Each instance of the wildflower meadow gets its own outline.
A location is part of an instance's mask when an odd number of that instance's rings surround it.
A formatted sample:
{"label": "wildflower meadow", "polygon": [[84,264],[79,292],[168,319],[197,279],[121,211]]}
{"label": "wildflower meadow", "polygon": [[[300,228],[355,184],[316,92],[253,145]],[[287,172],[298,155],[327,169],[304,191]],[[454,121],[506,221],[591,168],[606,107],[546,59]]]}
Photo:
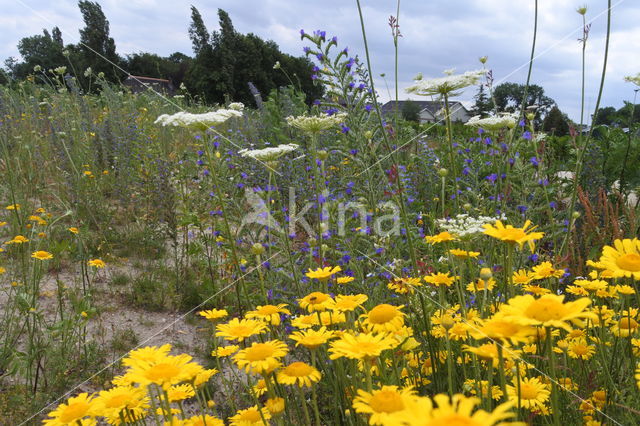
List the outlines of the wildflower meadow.
{"label": "wildflower meadow", "polygon": [[[319,99],[309,99],[283,63],[269,64],[290,81],[250,104],[233,99],[213,105],[185,86],[174,96],[153,88],[135,93],[90,69],[36,67],[25,80],[0,86],[0,316],[0,424],[89,425],[546,425],[631,425],[640,423],[640,225],[632,175],[640,140],[633,120],[619,143],[599,128],[575,122],[565,139],[541,130],[538,108],[524,97],[513,111],[490,110],[463,123],[453,120],[459,91],[480,86],[492,98],[491,58],[481,57],[477,69],[434,76],[418,75],[405,94],[439,103],[439,118],[434,124],[415,124],[396,111],[383,111],[372,76],[366,19],[357,0],[353,12],[360,15],[365,51],[353,52],[340,43],[340,35],[318,30],[300,30],[300,45],[311,65],[313,83],[325,91]],[[596,174],[608,169],[601,152],[613,152],[616,142],[628,150],[616,186],[599,184]],[[599,64],[603,67],[597,102],[587,111],[583,93],[575,95],[585,117],[598,114],[607,64],[608,37]],[[640,88],[640,75],[627,77],[630,91]],[[589,15],[585,7],[575,15],[577,26]],[[396,45],[400,36],[396,18],[391,24]]]}

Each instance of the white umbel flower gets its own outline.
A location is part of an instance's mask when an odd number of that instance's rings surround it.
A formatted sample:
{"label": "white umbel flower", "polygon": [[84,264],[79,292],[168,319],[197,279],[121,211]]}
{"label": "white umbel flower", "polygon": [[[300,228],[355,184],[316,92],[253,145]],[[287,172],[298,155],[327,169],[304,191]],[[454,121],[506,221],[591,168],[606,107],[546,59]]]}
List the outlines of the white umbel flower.
{"label": "white umbel flower", "polygon": [[640,72],[633,76],[626,76],[624,77],[624,81],[632,83],[638,86],[640,86]]}
{"label": "white umbel flower", "polygon": [[304,115],[295,117],[291,116],[287,117],[286,120],[289,125],[297,128],[309,133],[318,133],[339,125],[345,121],[347,114],[345,113],[339,113],[330,116],[326,115],[322,116],[310,116]]}
{"label": "white umbel flower", "polygon": [[476,234],[483,233],[485,224],[494,224],[498,220],[506,220],[506,216],[503,214],[497,217],[483,216],[473,217],[466,214],[457,214],[454,218],[438,219],[436,221],[439,228],[452,234],[454,234],[460,237],[470,236]]}
{"label": "white umbel flower", "polygon": [[498,115],[485,118],[480,118],[480,116],[475,116],[470,119],[465,125],[469,126],[478,127],[487,130],[498,130],[505,127],[512,129],[515,127],[519,117],[519,114],[515,113],[503,113]]}
{"label": "white umbel flower", "polygon": [[477,84],[487,71],[485,70],[468,71],[462,74],[455,75],[449,73],[453,70],[447,70],[444,77],[430,79],[416,78],[414,85],[407,88],[406,92],[424,96],[445,95],[455,95],[454,92]]}
{"label": "white umbel flower", "polygon": [[245,149],[239,151],[238,153],[243,157],[247,157],[255,159],[261,161],[273,161],[277,160],[284,155],[297,149],[299,145],[293,144],[284,144],[274,147],[269,147],[262,149],[249,150]]}
{"label": "white umbel flower", "polygon": [[240,102],[234,102],[229,104],[228,109],[238,111],[243,111],[244,109],[244,104]]}
{"label": "white umbel flower", "polygon": [[164,126],[174,126],[194,128],[202,130],[205,130],[213,126],[221,124],[233,117],[242,117],[242,112],[234,109],[218,109],[218,110],[200,114],[195,114],[182,111],[172,115],[164,114],[158,117],[154,123],[155,124],[160,124]]}

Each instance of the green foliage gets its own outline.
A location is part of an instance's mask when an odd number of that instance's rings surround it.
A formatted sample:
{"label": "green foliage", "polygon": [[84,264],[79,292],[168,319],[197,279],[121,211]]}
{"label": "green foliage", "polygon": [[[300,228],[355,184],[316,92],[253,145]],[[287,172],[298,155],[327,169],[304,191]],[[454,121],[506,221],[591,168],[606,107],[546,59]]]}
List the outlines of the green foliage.
{"label": "green foliage", "polygon": [[170,286],[164,278],[157,277],[153,272],[147,272],[135,278],[132,284],[132,289],[131,300],[134,306],[151,311],[162,311],[167,309],[169,301],[171,297],[171,290]]}
{"label": "green foliage", "polygon": [[566,114],[562,113],[558,107],[554,106],[549,112],[544,119],[542,125],[542,129],[546,132],[560,137],[565,136],[569,134],[569,120]]}
{"label": "green foliage", "polygon": [[[108,81],[114,82],[118,81],[121,73],[115,69],[112,63],[119,65],[122,61],[116,52],[116,47],[114,39],[110,37],[109,23],[105,16],[99,3],[86,0],[79,0],[78,5],[84,21],[85,27],[80,30],[80,42],[78,47],[81,70],[91,67],[95,73],[103,72]],[[100,58],[95,58],[97,54]]]}
{"label": "green foliage", "polygon": [[413,122],[419,122],[420,118],[419,113],[420,115],[420,105],[415,102],[409,100],[403,104],[402,111],[401,110],[402,118],[405,120]]}
{"label": "green foliage", "polygon": [[483,118],[489,115],[493,107],[493,102],[486,93],[484,89],[484,84],[481,84],[476,95],[474,97],[475,102],[471,112],[472,115],[479,115]]}
{"label": "green foliage", "polygon": [[633,103],[625,101],[624,106],[616,110],[616,108],[611,106],[602,108],[598,111],[597,117],[595,121],[595,126],[603,125],[615,127],[628,127],[630,122],[636,123],[640,122],[640,104],[636,104],[635,108]]}
{"label": "green foliage", "polygon": [[536,125],[539,126],[540,122],[555,104],[554,100],[544,94],[544,89],[540,86],[531,83],[528,88],[523,84],[505,82],[495,87],[493,91],[493,97],[495,100],[497,112],[512,112],[521,109],[525,95],[525,88],[527,95],[524,103],[525,107],[537,105],[536,114]]}

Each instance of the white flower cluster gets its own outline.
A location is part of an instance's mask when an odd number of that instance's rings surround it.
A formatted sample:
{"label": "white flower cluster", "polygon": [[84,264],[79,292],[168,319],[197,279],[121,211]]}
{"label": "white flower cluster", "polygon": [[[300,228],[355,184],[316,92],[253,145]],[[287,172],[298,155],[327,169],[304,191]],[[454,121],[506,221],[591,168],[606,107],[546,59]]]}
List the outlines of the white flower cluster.
{"label": "white flower cluster", "polygon": [[336,126],[342,123],[346,120],[347,114],[345,113],[338,113],[333,115],[315,116],[310,116],[304,115],[295,117],[291,116],[287,117],[286,120],[289,125],[297,128],[309,133],[318,133]]}
{"label": "white flower cluster", "polygon": [[497,217],[484,216],[472,217],[467,214],[459,214],[452,218],[440,219],[436,220],[439,228],[461,237],[467,236],[483,232],[484,228],[483,225],[488,224],[493,224],[498,220],[506,220],[506,216],[503,214]]}
{"label": "white flower cluster", "polygon": [[238,111],[243,111],[244,109],[244,104],[240,102],[233,102],[228,105],[228,109]]}
{"label": "white flower cluster", "polygon": [[[201,130],[205,130],[212,126],[221,124],[233,117],[242,117],[242,113],[241,110],[233,109],[221,109],[201,114],[195,114],[182,111],[172,115],[164,114],[158,117],[154,123],[155,124],[160,124],[164,126],[174,126],[196,128]],[[239,105],[245,106],[241,104],[235,104],[235,108]]]}
{"label": "white flower cluster", "polygon": [[239,151],[238,153],[243,157],[247,157],[255,159],[261,161],[274,161],[278,159],[284,155],[297,149],[299,145],[293,144],[284,144],[274,147],[269,147],[262,149],[249,150],[245,149]]}
{"label": "white flower cluster", "polygon": [[640,72],[633,76],[626,76],[624,77],[624,81],[632,83],[638,86],[640,86]]}
{"label": "white flower cluster", "polygon": [[462,74],[455,75],[451,74],[451,70],[447,70],[444,77],[423,80],[421,75],[417,75],[414,85],[407,88],[405,92],[425,96],[431,96],[436,95],[451,94],[456,91],[466,87],[478,84],[479,80],[486,74],[487,70],[482,70],[468,71]]}
{"label": "white flower cluster", "polygon": [[516,126],[519,116],[519,114],[515,113],[501,113],[500,115],[484,118],[480,118],[480,116],[475,116],[470,119],[465,125],[469,126],[478,127],[487,130],[498,130],[505,127],[512,129]]}

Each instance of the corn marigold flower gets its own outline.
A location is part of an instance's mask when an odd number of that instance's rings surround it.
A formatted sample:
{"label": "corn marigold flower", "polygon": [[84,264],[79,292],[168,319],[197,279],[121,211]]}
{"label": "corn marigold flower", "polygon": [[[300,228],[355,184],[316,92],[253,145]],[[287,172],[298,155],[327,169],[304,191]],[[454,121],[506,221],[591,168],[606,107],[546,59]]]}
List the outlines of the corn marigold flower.
{"label": "corn marigold flower", "polygon": [[592,357],[595,352],[595,346],[591,345],[587,343],[586,339],[581,338],[577,339],[574,339],[569,342],[567,348],[567,353],[571,358],[584,360],[588,360]]}
{"label": "corn marigold flower", "polygon": [[170,402],[175,402],[182,401],[195,396],[195,392],[193,387],[189,384],[183,384],[179,385],[175,385],[169,388],[167,391],[168,398]]}
{"label": "corn marigold flower", "polygon": [[6,210],[20,210],[21,206],[22,205],[15,203],[17,204],[12,204],[5,207]]}
{"label": "corn marigold flower", "polygon": [[529,337],[535,333],[534,327],[519,324],[506,317],[499,313],[481,323],[481,325],[469,333],[476,339],[488,338],[494,340],[509,341],[514,344],[527,342]]}
{"label": "corn marigold flower", "polygon": [[537,227],[530,227],[531,223],[528,219],[521,228],[516,228],[511,225],[503,225],[502,221],[496,220],[495,225],[487,224],[484,225],[484,234],[488,235],[492,237],[510,244],[518,244],[521,250],[525,242],[529,245],[530,250],[533,252],[535,246],[533,241],[541,239],[544,235],[544,232],[530,232]]}
{"label": "corn marigold flower", "polygon": [[100,259],[92,259],[87,262],[88,265],[97,268],[104,268],[106,265],[106,263]]}
{"label": "corn marigold flower", "polygon": [[450,272],[445,273],[432,273],[424,277],[423,276],[424,281],[433,285],[438,286],[444,285],[448,287],[452,285],[454,281],[455,281],[461,278],[458,276],[450,276]]}
{"label": "corn marigold flower", "polygon": [[525,423],[505,421],[515,417],[513,410],[515,404],[508,402],[499,405],[490,412],[477,408],[481,401],[476,397],[467,397],[462,394],[454,394],[452,398],[445,394],[438,394],[433,397],[433,401],[427,397],[419,397],[409,402],[407,408],[398,418],[408,426],[447,425],[502,426],[525,426]]}
{"label": "corn marigold flower", "polygon": [[640,325],[638,322],[638,310],[635,308],[631,308],[633,309],[623,311],[619,320],[613,323],[611,330],[614,335],[618,337],[628,337],[638,331],[640,327]]}
{"label": "corn marigold flower", "polygon": [[337,311],[323,311],[321,312],[315,312],[308,315],[304,315],[293,319],[291,323],[295,328],[306,329],[317,325],[326,326],[340,324],[346,322],[346,316],[343,312]]}
{"label": "corn marigold flower", "polygon": [[285,402],[284,398],[278,397],[270,398],[265,401],[265,407],[273,417],[280,414],[285,411]]}
{"label": "corn marigold flower", "polygon": [[404,317],[405,315],[401,310],[404,306],[395,306],[387,304],[380,304],[371,309],[368,313],[361,316],[361,323],[365,329],[378,333],[391,332],[399,330],[404,324]]}
{"label": "corn marigold flower", "polygon": [[397,294],[413,294],[415,291],[415,287],[422,286],[421,279],[419,278],[414,278],[408,277],[406,278],[396,278],[392,281],[387,284],[387,286],[390,290],[394,290]]}
{"label": "corn marigold flower", "polygon": [[295,362],[278,371],[277,376],[277,381],[282,384],[289,385],[295,385],[301,387],[310,387],[321,379],[321,373],[314,367],[303,362]]}
{"label": "corn marigold flower", "polygon": [[335,299],[335,303],[331,307],[332,310],[339,312],[346,312],[353,311],[358,308],[359,308],[368,300],[368,296],[364,294],[357,294],[353,295],[338,295]]}
{"label": "corn marigold flower", "polygon": [[238,352],[233,358],[238,366],[248,372],[260,374],[267,374],[273,371],[280,366],[280,359],[288,353],[288,348],[286,344],[278,340],[262,342],[255,342],[249,347]]}
{"label": "corn marigold flower", "polygon": [[290,311],[284,307],[288,306],[285,304],[280,304],[276,305],[271,305],[257,306],[255,310],[247,312],[244,316],[248,319],[257,319],[262,320],[271,325],[275,325],[276,326],[280,325],[281,319],[281,314],[290,315]]}
{"label": "corn marigold flower", "polygon": [[[494,367],[497,367],[499,364],[499,358],[498,343],[490,342],[491,343],[486,343],[476,347],[467,345],[462,346],[465,352],[473,353],[480,358],[487,361],[492,360]],[[503,359],[513,359],[515,356],[517,359],[518,352],[513,349],[509,348],[503,348]]]}
{"label": "corn marigold flower", "polygon": [[480,252],[473,251],[469,251],[458,249],[451,249],[450,248],[449,253],[457,257],[458,258],[464,258],[462,259],[471,258],[477,258],[480,254]]}
{"label": "corn marigold flower", "polygon": [[353,401],[353,407],[357,413],[365,414],[369,414],[369,425],[375,425],[402,424],[397,422],[397,416],[401,412],[408,406],[409,402],[416,398],[416,394],[413,388],[400,388],[397,386],[382,386],[382,388],[369,392],[359,389],[356,397]]}
{"label": "corn marigold flower", "polygon": [[323,326],[317,330],[312,329],[303,331],[294,332],[288,337],[292,340],[296,342],[296,346],[302,345],[308,349],[315,349],[326,343],[334,337],[334,332],[326,329],[328,328]]}
{"label": "corn marigold flower", "polygon": [[219,320],[228,316],[228,312],[224,309],[210,309],[212,310],[207,310],[199,311],[198,314],[208,320],[214,322]]}
{"label": "corn marigold flower", "polygon": [[424,237],[425,241],[433,245],[439,243],[454,241],[458,239],[456,235],[452,234],[447,231],[445,231],[433,236],[426,236]]}
{"label": "corn marigold flower", "polygon": [[269,426],[269,422],[271,415],[267,409],[263,408],[259,408],[257,405],[243,410],[240,410],[233,416],[229,418],[230,426]]}
{"label": "corn marigold flower", "polygon": [[495,286],[496,282],[492,277],[486,281],[479,277],[476,281],[472,282],[467,285],[466,289],[471,292],[475,292],[492,291]]}
{"label": "corn marigold flower", "polygon": [[500,311],[505,317],[514,321],[522,325],[562,328],[568,331],[572,330],[569,324],[569,322],[582,327],[584,319],[595,319],[597,315],[585,309],[591,304],[590,298],[582,298],[569,302],[564,303],[564,295],[560,295],[546,294],[537,299],[530,295],[517,296],[509,300],[508,303],[501,306]]}
{"label": "corn marigold flower", "polygon": [[43,421],[44,425],[52,426],[73,425],[80,423],[81,424],[95,424],[95,421],[85,418],[93,416],[93,395],[89,395],[88,393],[82,393],[74,397],[69,398],[66,402],[61,404],[54,410],[48,414],[49,418]]}
{"label": "corn marigold flower", "polygon": [[21,235],[17,235],[11,240],[6,242],[6,244],[21,244],[29,242],[29,239]]}
{"label": "corn marigold flower", "polygon": [[533,278],[537,280],[553,277],[559,278],[563,276],[565,270],[561,269],[555,269],[551,263],[547,261],[540,263],[532,268],[533,274]]}
{"label": "corn marigold flower", "polygon": [[100,391],[93,401],[93,411],[96,416],[101,416],[106,418],[110,424],[119,424],[121,411],[126,410],[134,418],[141,418],[145,415],[150,403],[149,399],[144,388],[129,386],[120,386],[105,390]]}
{"label": "corn marigold flower", "polygon": [[298,300],[300,307],[306,310],[311,313],[319,311],[321,312],[332,307],[334,302],[330,295],[320,292],[312,292],[303,298]]}
{"label": "corn marigold flower", "polygon": [[339,277],[336,279],[336,283],[339,284],[344,285],[349,283],[355,280],[355,278],[351,276],[342,276],[344,277]]}
{"label": "corn marigold flower", "polygon": [[184,426],[225,426],[224,421],[216,417],[206,414],[198,414],[200,415],[195,415],[185,420]]}
{"label": "corn marigold flower", "polygon": [[138,383],[143,386],[154,384],[160,386],[165,390],[169,389],[172,385],[191,380],[194,376],[203,367],[192,361],[192,357],[185,354],[181,354],[176,356],[167,355],[151,362],[139,361],[133,361],[130,366],[127,374],[133,383]]}
{"label": "corn marigold flower", "polygon": [[533,279],[533,273],[527,271],[523,269],[516,271],[513,273],[512,280],[513,284],[517,284],[517,285],[530,283]]}
{"label": "corn marigold flower", "polygon": [[361,359],[377,357],[384,351],[396,347],[397,343],[393,338],[385,334],[361,333],[355,334],[347,333],[343,333],[339,339],[331,342],[329,352],[329,358],[333,360],[341,357],[345,357],[351,359]]}
{"label": "corn marigold flower", "polygon": [[68,231],[74,234],[79,234],[79,229],[76,227],[71,227],[67,229],[69,230]]}
{"label": "corn marigold flower", "polygon": [[239,346],[237,345],[229,345],[225,346],[220,346],[213,351],[211,352],[211,356],[220,358],[221,357],[225,357],[233,354],[239,350]]}
{"label": "corn marigold flower", "polygon": [[609,246],[605,246],[602,250],[602,255],[596,267],[600,269],[611,271],[614,277],[631,277],[637,280],[640,279],[640,240],[635,239],[615,239],[613,247]]}
{"label": "corn marigold flower", "polygon": [[514,385],[507,385],[507,392],[508,400],[515,405],[519,403],[520,406],[531,411],[546,408],[546,403],[549,399],[550,395],[550,385],[546,384],[539,378],[533,377],[535,378],[524,378],[520,380],[519,388],[516,380],[514,380]]}
{"label": "corn marigold flower", "polygon": [[342,270],[340,266],[336,266],[334,267],[329,267],[319,268],[315,270],[309,269],[307,273],[305,274],[308,278],[312,279],[316,279],[322,282],[326,281],[334,275]]}
{"label": "corn marigold flower", "polygon": [[[467,379],[464,384],[465,389],[467,389],[470,394],[475,396],[479,394],[483,399],[489,397],[489,385],[487,380],[481,380]],[[503,393],[499,386],[495,385],[491,387],[491,398],[495,400],[499,400],[503,397]]]}
{"label": "corn marigold flower", "polygon": [[242,343],[245,339],[254,335],[261,334],[267,331],[267,325],[262,321],[247,319],[242,319],[234,318],[226,323],[216,325],[216,336],[224,338],[228,340],[235,340]]}
{"label": "corn marigold flower", "polygon": [[49,260],[53,258],[52,254],[46,251],[39,250],[32,253],[31,257],[40,260]]}

